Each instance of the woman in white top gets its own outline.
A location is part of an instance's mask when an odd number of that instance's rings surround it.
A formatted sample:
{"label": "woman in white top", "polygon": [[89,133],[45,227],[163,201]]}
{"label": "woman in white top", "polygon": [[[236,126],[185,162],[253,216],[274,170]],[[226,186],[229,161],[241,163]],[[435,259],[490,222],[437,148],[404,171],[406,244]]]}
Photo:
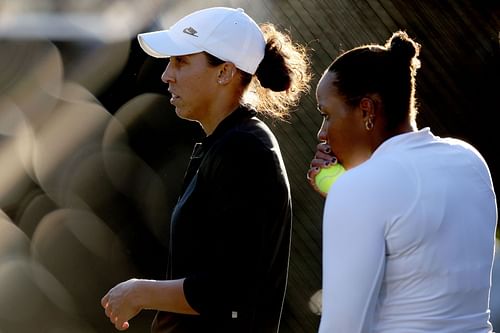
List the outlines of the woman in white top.
{"label": "woman in white top", "polygon": [[323,301],[319,333],[393,332],[398,333],[435,332],[478,333],[492,332],[489,316],[489,296],[497,213],[496,200],[490,173],[484,159],[474,147],[460,140],[434,136],[429,128],[416,129],[415,80],[420,46],[399,30],[384,45],[367,45],[355,48],[339,56],[323,74],[316,91],[319,110],[324,118],[318,137],[320,143],[308,174],[311,185],[320,169],[338,160],[347,170],[331,187],[326,199],[323,227]]}

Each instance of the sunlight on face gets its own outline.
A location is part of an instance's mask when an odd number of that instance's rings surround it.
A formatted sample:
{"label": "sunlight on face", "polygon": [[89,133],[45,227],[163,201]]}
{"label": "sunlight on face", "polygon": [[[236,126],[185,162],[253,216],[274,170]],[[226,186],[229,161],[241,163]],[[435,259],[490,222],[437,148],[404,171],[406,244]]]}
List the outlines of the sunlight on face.
{"label": "sunlight on face", "polygon": [[198,121],[202,123],[207,116],[207,110],[213,102],[214,93],[217,86],[217,67],[209,66],[205,53],[199,53],[190,55],[171,57],[166,69],[162,76],[162,80],[169,85],[168,89],[172,96],[170,103],[175,106],[177,115],[184,119]]}
{"label": "sunlight on face", "polygon": [[332,151],[341,163],[346,163],[345,159],[349,157],[354,138],[353,131],[357,125],[355,121],[354,113],[350,107],[345,103],[342,97],[337,94],[334,85],[335,74],[327,71],[321,78],[316,91],[316,97],[318,105],[318,109],[322,116],[323,120],[321,127],[318,133],[318,140],[322,142],[327,142],[330,146]]}

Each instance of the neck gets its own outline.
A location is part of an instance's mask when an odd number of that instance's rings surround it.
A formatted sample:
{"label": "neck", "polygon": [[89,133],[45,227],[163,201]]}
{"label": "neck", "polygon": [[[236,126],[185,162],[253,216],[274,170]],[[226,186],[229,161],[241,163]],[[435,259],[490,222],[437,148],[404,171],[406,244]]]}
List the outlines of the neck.
{"label": "neck", "polygon": [[348,169],[352,168],[364,162],[369,159],[375,150],[384,142],[392,137],[397,135],[416,131],[417,129],[415,123],[408,121],[398,127],[394,130],[389,132],[383,131],[375,132],[370,136],[368,140],[369,144],[359,147],[359,149],[356,149],[356,153],[353,153],[349,160],[350,161],[346,161],[344,167]]}
{"label": "neck", "polygon": [[240,106],[239,99],[226,100],[224,104],[224,99],[215,99],[216,102],[207,110],[206,117],[200,121],[202,127],[207,136],[211,135],[222,121]]}
{"label": "neck", "polygon": [[239,107],[244,94],[239,77],[235,76],[230,79],[228,83],[218,85],[214,91],[209,103],[208,103],[206,115],[200,122],[207,136],[212,134],[220,123],[229,115]]}

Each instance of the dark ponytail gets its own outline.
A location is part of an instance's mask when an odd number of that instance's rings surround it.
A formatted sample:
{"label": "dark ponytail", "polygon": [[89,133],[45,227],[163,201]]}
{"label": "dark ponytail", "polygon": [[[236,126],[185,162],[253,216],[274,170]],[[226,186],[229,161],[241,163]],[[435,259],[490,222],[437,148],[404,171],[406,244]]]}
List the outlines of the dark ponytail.
{"label": "dark ponytail", "polygon": [[297,105],[302,94],[308,91],[311,78],[310,63],[306,47],[293,42],[288,34],[277,30],[273,24],[269,23],[259,25],[266,40],[265,54],[254,76],[243,73],[242,85],[246,88],[243,101],[253,105],[257,111],[273,118],[284,119],[289,115],[290,108]]}
{"label": "dark ponytail", "polygon": [[256,75],[262,87],[267,88],[276,92],[288,90],[292,82],[291,71],[287,66],[286,60],[284,56],[281,52],[282,47],[278,39],[273,37],[267,41],[264,57],[256,71]]}

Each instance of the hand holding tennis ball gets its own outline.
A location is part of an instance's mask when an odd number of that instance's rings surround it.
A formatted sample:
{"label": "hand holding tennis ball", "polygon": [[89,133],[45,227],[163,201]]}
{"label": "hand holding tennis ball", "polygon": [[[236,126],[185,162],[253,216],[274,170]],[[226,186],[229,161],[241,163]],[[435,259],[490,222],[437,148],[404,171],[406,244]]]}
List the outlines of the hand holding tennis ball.
{"label": "hand holding tennis ball", "polygon": [[329,190],[331,186],[345,171],[344,167],[339,163],[335,163],[328,167],[324,167],[320,169],[319,173],[315,175],[314,181],[317,188],[322,192],[326,194]]}

